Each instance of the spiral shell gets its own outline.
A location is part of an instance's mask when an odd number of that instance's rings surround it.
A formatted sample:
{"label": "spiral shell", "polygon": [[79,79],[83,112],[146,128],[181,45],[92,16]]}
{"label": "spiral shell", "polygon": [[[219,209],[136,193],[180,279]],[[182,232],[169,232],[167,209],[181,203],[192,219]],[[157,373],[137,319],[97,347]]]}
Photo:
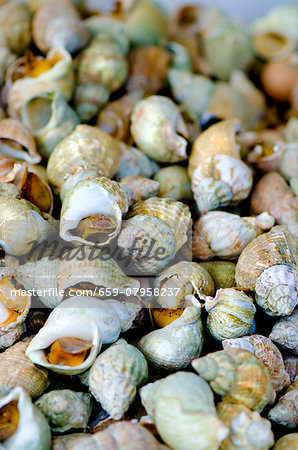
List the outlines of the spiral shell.
{"label": "spiral shell", "polygon": [[124,178],[120,180],[120,184],[128,189],[133,190],[133,195],[132,202],[143,201],[150,197],[156,196],[159,188],[159,182],[143,177],[136,175],[131,175]]}
{"label": "spiral shell", "polygon": [[179,201],[192,199],[192,194],[190,181],[185,167],[172,165],[161,169],[154,175],[153,179],[159,183],[158,196],[165,198],[171,198]]}
{"label": "spiral shell", "polygon": [[273,328],[269,336],[269,338],[280,345],[284,348],[290,351],[295,354],[298,354],[298,311],[293,311],[292,315],[288,317],[283,318],[274,324]]}
{"label": "spiral shell", "polygon": [[275,396],[275,392],[272,386],[270,376],[264,364],[249,352],[236,348],[227,348],[226,350],[210,353],[204,357],[199,358],[192,361],[192,365],[202,378],[206,379],[210,384],[213,390],[222,397],[222,401],[225,402],[244,405],[250,409],[261,412],[267,404],[273,403]]}
{"label": "spiral shell", "polygon": [[232,262],[224,261],[208,261],[206,262],[200,262],[199,265],[209,272],[214,282],[216,290],[221,289],[227,288],[231,288],[236,286],[235,278],[235,274],[236,264]]}
{"label": "spiral shell", "polygon": [[141,352],[133,346],[127,343],[124,339],[121,339],[99,355],[90,369],[89,378],[89,387],[96,400],[100,402],[102,406],[115,420],[119,420],[128,409],[135,397],[136,393],[136,388],[147,380],[148,376],[148,369],[146,361]]}
{"label": "spiral shell", "polygon": [[16,1],[10,1],[3,4],[2,2],[0,10],[0,46],[5,47],[18,54],[22,54],[28,47],[31,40],[30,17],[30,13],[26,5]]}
{"label": "spiral shell", "polygon": [[279,392],[290,384],[289,376],[286,371],[281,353],[271,340],[261,335],[253,335],[251,336],[246,336],[236,339],[229,339],[222,342],[223,348],[240,348],[248,351],[253,354],[264,363],[267,368],[271,378],[272,384],[276,392]]}
{"label": "spiral shell", "polygon": [[298,423],[298,413],[297,409],[298,395],[298,381],[294,381],[288,388],[285,394],[280,398],[275,406],[269,411],[268,415],[269,419],[281,425],[286,426],[290,428],[295,428]]}
{"label": "spiral shell", "polygon": [[252,326],[256,309],[251,298],[239,290],[233,289],[219,289],[216,293],[215,299],[206,297],[205,308],[208,313],[207,324],[208,330],[215,339],[220,340],[234,338],[242,336],[249,332]]}
{"label": "spiral shell", "polygon": [[150,178],[158,171],[159,167],[154,161],[149,158],[142,152],[136,148],[128,146],[122,146],[122,156],[119,167],[116,173],[115,177],[117,181],[127,176],[138,175],[143,177]]}

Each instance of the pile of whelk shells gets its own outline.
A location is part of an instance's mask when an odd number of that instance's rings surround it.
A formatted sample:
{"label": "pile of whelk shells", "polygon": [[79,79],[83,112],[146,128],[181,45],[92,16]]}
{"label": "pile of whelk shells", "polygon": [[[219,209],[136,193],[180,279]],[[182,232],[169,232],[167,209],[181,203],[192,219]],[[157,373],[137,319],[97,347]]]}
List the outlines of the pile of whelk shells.
{"label": "pile of whelk shells", "polygon": [[[171,448],[175,450],[208,449],[298,449],[298,434],[293,432],[298,420],[298,313],[297,308],[298,214],[298,77],[297,54],[298,6],[283,4],[247,26],[211,7],[184,6],[170,17],[158,3],[147,0],[116,2],[84,0],[3,0],[0,7],[0,81],[1,85],[0,134],[0,244],[6,255],[1,264],[0,301],[0,442],[4,449],[128,449],[149,450]],[[154,286],[168,294],[155,296],[151,310],[142,310],[147,298],[125,295],[126,290],[141,287],[139,278],[128,276],[114,259],[87,258],[95,245],[99,250],[113,243],[128,256],[137,275],[158,273]],[[46,255],[20,262],[33,246],[49,239],[55,231],[56,219],[60,219],[59,236],[70,245],[85,244],[86,258],[67,261]],[[68,288],[92,285],[117,290],[119,297],[67,296]],[[162,245],[166,253],[163,259],[138,258],[130,248],[135,237],[141,237],[139,251],[148,251],[148,242],[154,238],[154,251]],[[40,295],[40,309],[31,307],[32,297],[10,294],[16,286],[27,290],[52,288],[55,293]],[[187,235],[193,226],[192,249]]]}

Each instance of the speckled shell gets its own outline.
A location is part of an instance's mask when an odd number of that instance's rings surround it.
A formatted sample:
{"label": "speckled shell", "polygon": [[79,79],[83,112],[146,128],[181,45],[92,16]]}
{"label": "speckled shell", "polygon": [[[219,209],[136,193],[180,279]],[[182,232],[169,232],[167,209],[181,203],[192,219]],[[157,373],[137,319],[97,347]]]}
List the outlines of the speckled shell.
{"label": "speckled shell", "polygon": [[273,450],[295,450],[297,449],[298,441],[298,433],[290,433],[292,434],[287,434],[283,436],[279,439],[277,441],[273,448]]}
{"label": "speckled shell", "polygon": [[108,412],[113,419],[120,420],[135,398],[136,392],[136,388],[140,385],[145,383],[148,377],[148,367],[145,358],[137,348],[127,343],[124,339],[121,339],[99,355],[90,369],[89,378],[89,388],[96,400],[100,402],[104,410]]}
{"label": "speckled shell", "polygon": [[28,47],[31,40],[30,17],[30,13],[26,5],[16,1],[8,1],[1,4],[0,13],[0,46],[6,47],[18,54],[22,54]]}
{"label": "speckled shell", "polygon": [[239,125],[238,120],[226,120],[211,126],[197,138],[193,145],[189,161],[188,172],[191,179],[194,171],[199,165],[203,161],[207,158],[220,154],[231,156],[235,158],[240,159],[239,149],[236,144],[235,135],[236,129]]}
{"label": "speckled shell", "polygon": [[275,394],[268,371],[263,363],[250,353],[241,349],[229,348],[222,351],[211,353],[204,357],[199,358],[192,361],[192,365],[202,378],[206,379],[210,384],[213,390],[222,397],[222,401],[230,403],[241,404],[253,410],[261,412],[267,404],[273,403],[275,398]]}
{"label": "speckled shell", "polygon": [[21,116],[21,111],[24,104],[31,96],[44,92],[58,92],[68,101],[72,97],[74,82],[73,64],[71,56],[63,47],[59,48],[54,48],[50,50],[46,58],[49,59],[59,58],[54,66],[49,70],[36,77],[32,77],[28,75],[13,82],[9,88],[7,100],[8,104],[8,111],[11,117]]}
{"label": "speckled shell", "polygon": [[275,323],[271,332],[269,338],[280,345],[284,348],[291,351],[291,352],[298,355],[298,311],[294,311],[291,316],[283,318],[279,321]]}
{"label": "speckled shell", "polygon": [[192,373],[180,371],[141,388],[140,392],[142,403],[146,409],[147,413],[154,422],[159,433],[165,443],[174,450],[183,450],[208,449],[217,450],[220,444],[228,435],[228,428],[217,418],[213,398],[213,394],[209,386],[203,379]]}
{"label": "speckled shell", "polygon": [[29,129],[21,122],[14,119],[8,118],[0,121],[0,153],[5,155],[23,160],[29,163],[39,163],[41,160],[41,155],[37,152],[35,142],[33,137]]}
{"label": "speckled shell", "polygon": [[190,363],[192,359],[200,355],[203,343],[203,329],[201,319],[201,310],[195,306],[191,306],[186,308],[181,316],[168,325],[158,330],[155,330],[143,337],[138,344],[139,348],[145,356],[149,363],[160,369],[177,370],[187,367]]}
{"label": "speckled shell", "polygon": [[290,381],[290,383],[293,383],[294,381],[298,381],[298,357],[296,356],[285,356],[283,359],[286,372],[288,373]]}
{"label": "speckled shell", "polygon": [[209,272],[214,282],[216,290],[221,289],[227,288],[231,288],[236,286],[235,275],[236,264],[232,262],[224,261],[209,261],[205,262],[200,262],[199,265]]}
{"label": "speckled shell", "polygon": [[83,23],[80,19],[78,13],[69,0],[50,0],[40,7],[34,16],[32,25],[33,37],[35,45],[43,52],[47,52],[50,48],[61,46],[65,48],[71,53],[73,53],[85,46],[89,38],[89,34]]}
{"label": "speckled shell", "polygon": [[29,341],[25,342],[22,341],[10,347],[4,352],[0,354],[0,391],[1,395],[5,394],[13,387],[20,386],[26,390],[32,398],[40,397],[49,384],[49,378],[47,370],[34,364],[25,356],[25,352],[29,344]]}
{"label": "speckled shell", "polygon": [[59,390],[53,390],[41,396],[35,404],[44,415],[53,431],[58,432],[64,432],[71,429],[78,428],[86,429],[91,412],[92,406],[92,399],[90,394],[81,392],[76,392],[66,389]]}
{"label": "speckled shell", "polygon": [[269,411],[268,415],[269,419],[281,425],[286,426],[290,428],[295,428],[298,424],[298,413],[297,409],[298,395],[298,381],[291,384],[284,395],[280,398],[275,406]]}
{"label": "speckled shell", "polygon": [[223,348],[239,348],[246,350],[255,355],[258,359],[262,361],[267,368],[271,378],[272,384],[276,392],[278,392],[290,385],[290,379],[288,373],[286,372],[282,356],[278,349],[269,338],[261,335],[254,335],[250,336],[246,336],[238,339],[229,339],[222,342]]}
{"label": "speckled shell", "polygon": [[107,177],[112,177],[118,169],[120,163],[122,151],[120,142],[114,139],[98,128],[86,125],[78,125],[72,133],[61,141],[54,150],[50,157],[47,168],[47,175],[55,193],[59,194],[66,179],[78,171],[92,169],[101,174]]}
{"label": "speckled shell", "polygon": [[234,450],[238,449],[245,450],[268,450],[274,443],[274,436],[271,429],[271,425],[269,421],[261,417],[259,413],[255,411],[253,412],[243,405],[238,405],[221,402],[217,404],[217,412],[219,419],[223,421],[224,424],[230,428],[229,436],[221,443],[220,450]]}
{"label": "speckled shell", "polygon": [[156,196],[160,185],[157,181],[152,180],[148,178],[142,177],[138,175],[132,175],[124,178],[120,180],[120,184],[133,191],[133,196],[132,201],[134,202],[141,201],[145,200],[150,197]]}
{"label": "speckled shell", "polygon": [[206,297],[205,308],[208,313],[207,324],[208,330],[215,339],[220,340],[234,338],[242,336],[249,332],[253,324],[254,317],[256,310],[252,298],[248,296],[239,290],[227,288],[229,289],[221,289],[217,290],[216,295],[214,299]]}
{"label": "speckled shell", "polygon": [[187,170],[185,167],[173,165],[161,169],[154,175],[153,179],[159,183],[158,197],[171,198],[179,201],[192,199],[192,195],[191,186],[190,180],[187,174]]}
{"label": "speckled shell", "polygon": [[[111,40],[117,43],[123,54],[127,54],[130,47],[130,43],[125,31],[125,27],[123,21],[118,19],[120,18],[113,14],[108,15],[104,14],[93,14],[83,20],[86,27],[92,38],[98,37],[101,40]],[[104,6],[108,6],[105,0],[78,0],[86,5],[88,3],[94,3],[94,7],[102,3],[101,8],[101,12],[103,12]],[[115,0],[112,0],[109,5],[112,9],[117,7]],[[125,9],[125,4],[121,6]]]}
{"label": "speckled shell", "polygon": [[181,136],[188,137],[187,129],[179,109],[173,101],[166,97],[157,95],[148,97],[135,104],[131,118],[131,133],[137,145],[146,155],[159,162],[175,163],[186,159],[186,153],[187,141]]}

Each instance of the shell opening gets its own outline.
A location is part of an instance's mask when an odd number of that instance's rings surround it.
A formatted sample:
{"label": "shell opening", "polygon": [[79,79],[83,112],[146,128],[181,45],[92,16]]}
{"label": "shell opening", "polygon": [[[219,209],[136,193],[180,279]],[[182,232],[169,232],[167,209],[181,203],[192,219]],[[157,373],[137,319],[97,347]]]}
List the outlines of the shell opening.
{"label": "shell opening", "polygon": [[47,357],[50,364],[66,366],[75,367],[82,364],[88,357],[89,352],[92,347],[92,343],[87,341],[75,338],[60,338],[53,342],[48,352]]}
{"label": "shell opening", "polygon": [[71,233],[75,235],[79,236],[85,240],[91,241],[98,244],[106,242],[108,236],[112,234],[116,231],[117,227],[117,223],[116,219],[112,216],[103,214],[99,214],[90,216],[81,220],[78,225],[76,229]]}
{"label": "shell opening", "polygon": [[14,435],[18,427],[19,419],[18,401],[14,400],[4,405],[0,410],[0,440],[1,442],[5,441]]}
{"label": "shell opening", "polygon": [[[35,132],[45,127],[49,121],[51,116],[51,112],[52,99],[43,97],[35,97],[30,100],[26,106],[27,112],[27,116],[30,123],[30,128]],[[36,113],[38,110],[38,114]]]}
{"label": "shell opening", "polygon": [[183,277],[175,276],[175,275],[165,281],[162,285],[161,294],[163,294],[159,296],[159,303],[165,308],[170,308],[183,307],[183,302],[186,296],[195,294],[195,291],[190,281],[189,281]]}
{"label": "shell opening", "polygon": [[52,58],[48,59],[44,58],[44,59],[37,58],[32,54],[28,54],[26,57],[24,69],[24,76],[29,76],[35,78],[52,69],[62,58],[56,55],[52,56]]}

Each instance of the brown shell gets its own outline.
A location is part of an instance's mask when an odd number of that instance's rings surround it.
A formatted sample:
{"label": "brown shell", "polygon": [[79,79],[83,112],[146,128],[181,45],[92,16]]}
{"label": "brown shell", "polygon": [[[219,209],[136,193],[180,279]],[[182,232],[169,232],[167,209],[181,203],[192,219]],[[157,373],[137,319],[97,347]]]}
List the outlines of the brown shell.
{"label": "brown shell", "polygon": [[298,433],[290,433],[292,434],[287,434],[281,437],[275,444],[273,448],[273,450],[297,450],[298,446]]}
{"label": "brown shell", "polygon": [[262,234],[254,239],[245,247],[240,256],[236,266],[236,280],[237,286],[251,289],[253,290],[259,276],[268,268],[275,265],[287,265],[291,267],[294,267],[298,265],[298,242],[290,232],[283,226],[277,226],[272,228],[270,232]]}
{"label": "brown shell", "polygon": [[120,180],[120,184],[133,191],[133,201],[135,202],[144,200],[150,197],[156,196],[159,188],[159,183],[153,180],[137,175],[130,175]]}

